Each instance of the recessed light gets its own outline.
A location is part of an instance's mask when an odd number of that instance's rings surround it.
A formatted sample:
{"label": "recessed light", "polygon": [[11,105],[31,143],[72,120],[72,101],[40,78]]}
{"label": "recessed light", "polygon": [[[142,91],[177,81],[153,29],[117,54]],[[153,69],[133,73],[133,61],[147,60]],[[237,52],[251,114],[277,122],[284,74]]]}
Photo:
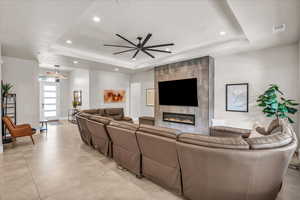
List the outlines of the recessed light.
{"label": "recessed light", "polygon": [[168,48],[166,48],[165,51],[170,51],[170,49]]}
{"label": "recessed light", "polygon": [[76,61],[73,61],[74,64],[78,64],[79,62],[75,60]]}
{"label": "recessed light", "polygon": [[67,45],[68,44],[72,44],[72,41],[70,40],[66,40]]}
{"label": "recessed light", "polygon": [[132,58],[133,61],[137,60],[135,59],[137,58]]}
{"label": "recessed light", "polygon": [[94,16],[93,19],[94,22],[98,22],[97,23],[101,21],[100,17],[96,16]]}
{"label": "recessed light", "polygon": [[221,31],[218,33],[222,36],[226,35],[226,32],[225,31]]}
{"label": "recessed light", "polygon": [[119,71],[119,68],[115,68],[114,71]]}

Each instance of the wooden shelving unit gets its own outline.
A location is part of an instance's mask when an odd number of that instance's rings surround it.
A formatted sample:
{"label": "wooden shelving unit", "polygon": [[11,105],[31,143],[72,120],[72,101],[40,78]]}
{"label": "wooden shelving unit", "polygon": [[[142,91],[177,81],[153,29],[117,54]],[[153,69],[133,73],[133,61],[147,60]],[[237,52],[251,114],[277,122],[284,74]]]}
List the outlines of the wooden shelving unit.
{"label": "wooden shelving unit", "polygon": [[[3,116],[7,116],[11,117],[11,118],[15,124],[17,123],[17,119],[16,102],[16,94],[8,94],[2,97],[2,118]],[[2,135],[3,143],[9,143],[12,141],[10,135],[6,129],[6,128],[2,120],[1,119],[2,123]]]}

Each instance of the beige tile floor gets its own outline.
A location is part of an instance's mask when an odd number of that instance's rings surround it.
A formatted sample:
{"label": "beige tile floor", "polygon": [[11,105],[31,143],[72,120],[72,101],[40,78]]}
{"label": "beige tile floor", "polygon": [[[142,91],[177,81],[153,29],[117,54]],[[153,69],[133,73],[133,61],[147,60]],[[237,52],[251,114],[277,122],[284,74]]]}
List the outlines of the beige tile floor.
{"label": "beige tile floor", "polygon": [[[26,138],[18,139],[16,146],[6,145],[4,154],[0,154],[0,200],[103,200],[169,200],[184,199],[169,192],[144,178],[139,180],[133,175],[126,171],[120,170],[112,160],[106,158],[99,153],[88,147],[82,143],[76,126],[65,121],[60,125],[50,125],[47,136],[44,134],[35,134],[36,145],[31,144],[30,138]],[[300,172],[289,169],[286,179],[288,183],[284,194],[284,200],[300,200]]]}

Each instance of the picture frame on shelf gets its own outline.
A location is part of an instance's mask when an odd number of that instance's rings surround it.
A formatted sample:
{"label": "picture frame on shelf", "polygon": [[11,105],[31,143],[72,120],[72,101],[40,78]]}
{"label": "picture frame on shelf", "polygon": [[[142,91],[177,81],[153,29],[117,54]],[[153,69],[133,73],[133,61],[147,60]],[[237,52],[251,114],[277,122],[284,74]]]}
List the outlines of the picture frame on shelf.
{"label": "picture frame on shelf", "polygon": [[235,112],[248,112],[249,110],[249,84],[247,83],[239,83],[235,84],[226,84],[226,111]]}

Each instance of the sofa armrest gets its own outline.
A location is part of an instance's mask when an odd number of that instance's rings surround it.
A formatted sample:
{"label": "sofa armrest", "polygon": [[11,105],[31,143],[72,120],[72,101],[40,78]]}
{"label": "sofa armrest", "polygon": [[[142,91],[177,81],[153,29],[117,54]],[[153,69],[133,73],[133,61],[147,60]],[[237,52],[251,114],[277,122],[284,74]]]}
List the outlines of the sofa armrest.
{"label": "sofa armrest", "polygon": [[128,117],[124,116],[122,120],[124,121],[131,122],[133,121],[131,117]]}
{"label": "sofa armrest", "polygon": [[31,125],[29,124],[19,124],[21,125],[16,125],[16,128],[25,128],[23,127],[31,128]]}

